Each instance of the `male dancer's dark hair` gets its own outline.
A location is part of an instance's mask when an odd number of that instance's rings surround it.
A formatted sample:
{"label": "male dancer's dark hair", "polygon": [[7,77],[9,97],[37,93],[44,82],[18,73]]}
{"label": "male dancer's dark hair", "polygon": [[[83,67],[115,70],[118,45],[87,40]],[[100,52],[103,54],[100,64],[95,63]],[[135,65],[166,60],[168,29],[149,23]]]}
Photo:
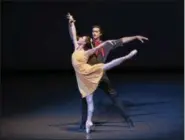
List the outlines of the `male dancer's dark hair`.
{"label": "male dancer's dark hair", "polygon": [[94,28],[98,28],[100,31],[102,35],[103,33],[103,31],[100,25],[94,25],[93,24],[92,29]]}

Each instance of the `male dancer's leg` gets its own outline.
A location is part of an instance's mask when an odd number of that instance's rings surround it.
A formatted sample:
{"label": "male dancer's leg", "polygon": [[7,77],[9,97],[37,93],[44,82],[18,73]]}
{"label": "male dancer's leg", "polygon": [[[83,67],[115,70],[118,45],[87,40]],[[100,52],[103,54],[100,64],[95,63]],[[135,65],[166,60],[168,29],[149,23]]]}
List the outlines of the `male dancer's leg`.
{"label": "male dancer's leg", "polygon": [[107,73],[105,73],[99,85],[99,89],[100,87],[111,100],[113,104],[118,110],[119,114],[129,123],[130,123],[131,126],[134,126],[133,122],[131,120],[126,112],[125,107],[122,103],[116,91],[112,86],[110,81],[106,74]]}

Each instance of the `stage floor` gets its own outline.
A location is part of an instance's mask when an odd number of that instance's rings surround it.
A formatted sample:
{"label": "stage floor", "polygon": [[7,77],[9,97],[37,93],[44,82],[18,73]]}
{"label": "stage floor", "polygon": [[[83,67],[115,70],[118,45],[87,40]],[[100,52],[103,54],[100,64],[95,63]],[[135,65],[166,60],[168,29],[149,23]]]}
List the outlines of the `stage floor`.
{"label": "stage floor", "polygon": [[22,74],[3,77],[3,116],[0,128],[2,138],[17,139],[41,139],[45,140],[54,139],[122,139],[129,140],[144,139],[148,140],[153,139],[183,140],[184,128],[184,92],[183,75],[178,74],[138,75],[132,75],[110,74],[110,78],[122,101],[126,106],[129,113],[135,124],[134,128],[130,129],[114,108],[106,95],[101,90],[97,90],[94,97],[95,103],[95,111],[93,119],[95,123],[95,129],[91,134],[87,135],[83,132],[79,130],[80,116],[80,96],[76,84],[76,80],[74,76],[55,74]]}

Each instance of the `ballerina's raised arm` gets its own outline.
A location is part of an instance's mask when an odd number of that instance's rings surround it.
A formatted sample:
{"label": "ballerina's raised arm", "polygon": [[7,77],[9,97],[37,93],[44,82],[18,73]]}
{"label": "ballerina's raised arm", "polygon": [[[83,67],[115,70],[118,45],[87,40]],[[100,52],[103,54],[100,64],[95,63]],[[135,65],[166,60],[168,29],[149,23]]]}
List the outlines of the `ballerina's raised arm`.
{"label": "ballerina's raised arm", "polygon": [[75,21],[73,17],[70,13],[67,14],[67,18],[69,21],[68,25],[69,23],[69,33],[74,45],[75,49],[78,47],[77,39],[76,28],[74,22],[75,24]]}

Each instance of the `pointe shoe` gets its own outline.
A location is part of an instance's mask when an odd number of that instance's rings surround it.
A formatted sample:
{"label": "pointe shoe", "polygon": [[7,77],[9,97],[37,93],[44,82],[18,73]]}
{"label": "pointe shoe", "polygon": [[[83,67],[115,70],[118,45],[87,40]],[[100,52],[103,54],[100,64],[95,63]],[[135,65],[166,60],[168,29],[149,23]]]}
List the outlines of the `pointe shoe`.
{"label": "pointe shoe", "polygon": [[129,59],[133,57],[133,56],[137,54],[138,51],[136,50],[134,50],[130,52],[126,57]]}
{"label": "pointe shoe", "polygon": [[93,123],[91,122],[86,122],[86,133],[89,134],[91,130],[91,128],[93,125]]}

